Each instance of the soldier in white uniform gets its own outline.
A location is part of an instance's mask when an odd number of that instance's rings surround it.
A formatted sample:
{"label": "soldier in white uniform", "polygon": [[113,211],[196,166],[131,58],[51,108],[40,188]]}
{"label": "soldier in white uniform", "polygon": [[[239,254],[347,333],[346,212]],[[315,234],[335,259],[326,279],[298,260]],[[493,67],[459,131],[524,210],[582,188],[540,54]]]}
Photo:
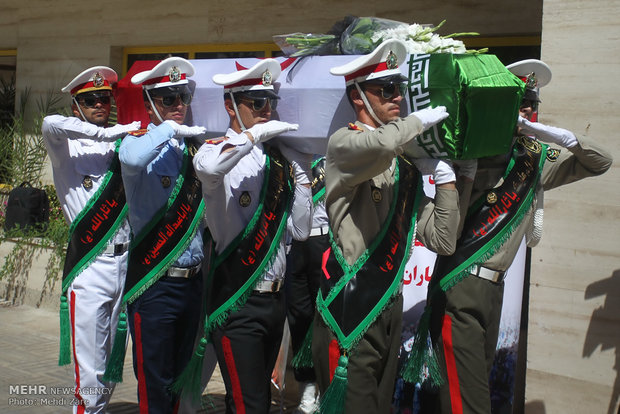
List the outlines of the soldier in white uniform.
{"label": "soldier in white uniform", "polygon": [[[81,404],[74,406],[74,412],[103,413],[114,388],[113,383],[103,382],[102,377],[112,345],[126,271],[129,240],[129,227],[125,218],[125,204],[120,172],[115,166],[118,162],[115,141],[141,126],[139,122],[108,127],[112,95],[112,85],[117,79],[117,74],[109,67],[97,66],[83,71],[61,90],[71,94],[73,118],[55,115],[45,117],[42,127],[43,136],[52,165],[55,187],[65,218],[71,225],[71,234],[63,278],[63,294],[61,300],[61,328],[61,346],[60,365],[70,364],[70,352],[72,348],[75,367],[76,398]],[[65,328],[70,326],[71,340]]]}
{"label": "soldier in white uniform", "polygon": [[194,158],[194,166],[201,181],[206,207],[207,224],[215,242],[216,257],[207,306],[208,320],[206,336],[213,341],[227,391],[226,400],[227,412],[267,413],[270,405],[270,380],[279,350],[286,313],[282,284],[285,272],[285,240],[287,232],[296,240],[306,239],[310,232],[312,216],[312,198],[309,175],[312,155],[299,153],[289,147],[269,145],[267,140],[284,132],[295,129],[296,125],[278,121],[269,121],[279,98],[275,93],[273,85],[281,70],[278,61],[266,58],[249,69],[242,69],[229,74],[214,76],[213,81],[224,86],[225,106],[230,118],[230,127],[223,139],[205,142]]}

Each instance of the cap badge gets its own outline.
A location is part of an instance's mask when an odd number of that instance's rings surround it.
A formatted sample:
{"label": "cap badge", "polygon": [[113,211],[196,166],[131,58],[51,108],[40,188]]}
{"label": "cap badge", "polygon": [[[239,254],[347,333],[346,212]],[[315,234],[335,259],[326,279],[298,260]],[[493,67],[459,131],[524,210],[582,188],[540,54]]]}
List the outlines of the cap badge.
{"label": "cap badge", "polygon": [[104,79],[102,75],[98,72],[95,72],[93,76],[93,83],[94,87],[100,87],[104,86]]}
{"label": "cap badge", "polygon": [[170,70],[169,73],[169,78],[171,82],[176,82],[180,81],[182,76],[181,72],[177,66],[173,66]]}
{"label": "cap badge", "polygon": [[271,72],[268,70],[267,70],[263,73],[262,78],[262,84],[265,86],[269,86],[272,84],[272,80],[273,81]]}
{"label": "cap badge", "polygon": [[530,72],[526,77],[525,84],[526,82],[526,87],[532,89],[537,87],[538,82],[536,76],[534,72]]}
{"label": "cap badge", "polygon": [[390,50],[386,58],[386,65],[389,70],[398,68],[398,59],[395,53]]}

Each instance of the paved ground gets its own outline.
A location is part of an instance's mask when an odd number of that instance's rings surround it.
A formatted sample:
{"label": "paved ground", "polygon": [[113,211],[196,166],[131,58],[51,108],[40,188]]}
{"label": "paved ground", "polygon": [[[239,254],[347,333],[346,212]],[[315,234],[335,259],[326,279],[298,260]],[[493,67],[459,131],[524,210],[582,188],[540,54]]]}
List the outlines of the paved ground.
{"label": "paved ground", "polygon": [[[71,394],[67,395],[64,400],[60,395],[49,395],[50,388],[63,387],[69,389],[73,384],[73,365],[61,367],[57,365],[58,351],[58,313],[45,309],[39,309],[27,306],[3,306],[0,302],[0,413],[49,413],[70,412],[69,401]],[[138,413],[136,393],[136,382],[132,369],[131,356],[129,351],[125,363],[124,382],[117,385],[108,410],[109,414],[131,414]],[[212,401],[213,407],[200,409],[199,413],[219,414],[225,412],[223,403],[224,385],[217,368],[203,395],[203,402]],[[293,412],[294,404],[292,395],[296,394],[296,384],[287,373],[287,392],[280,396],[276,391],[273,395],[280,403],[273,402],[271,413]],[[65,407],[53,405],[58,402]]]}

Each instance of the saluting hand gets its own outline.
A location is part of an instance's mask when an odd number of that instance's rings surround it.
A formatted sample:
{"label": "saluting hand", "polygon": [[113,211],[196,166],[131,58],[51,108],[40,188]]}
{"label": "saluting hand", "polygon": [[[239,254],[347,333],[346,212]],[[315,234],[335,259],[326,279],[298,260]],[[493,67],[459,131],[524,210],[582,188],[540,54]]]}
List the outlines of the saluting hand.
{"label": "saluting hand", "polygon": [[578,141],[576,137],[572,132],[565,129],[546,125],[536,122],[532,122],[520,116],[519,115],[517,125],[527,134],[533,134],[541,141],[558,145],[567,148],[571,148],[577,145]]}
{"label": "saluting hand", "polygon": [[259,123],[244,131],[249,138],[256,144],[259,142],[264,142],[285,132],[298,130],[299,126],[298,124],[293,124],[281,121],[272,120],[265,123]]}
{"label": "saluting hand", "polygon": [[171,126],[174,131],[174,135],[173,138],[180,139],[187,137],[191,137],[206,134],[206,128],[199,126],[188,126],[179,124],[172,120],[167,120],[163,122],[170,126]]}
{"label": "saluting hand", "polygon": [[104,138],[113,139],[121,138],[125,136],[129,132],[134,131],[140,129],[141,123],[140,121],[135,121],[129,124],[118,124],[112,127],[104,128],[103,135]]}

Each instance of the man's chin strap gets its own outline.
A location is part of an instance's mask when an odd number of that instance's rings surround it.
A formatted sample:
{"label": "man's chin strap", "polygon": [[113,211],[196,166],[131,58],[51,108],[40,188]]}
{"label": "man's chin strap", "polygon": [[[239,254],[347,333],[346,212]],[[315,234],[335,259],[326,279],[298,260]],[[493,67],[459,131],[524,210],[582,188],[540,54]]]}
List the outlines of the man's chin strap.
{"label": "man's chin strap", "polygon": [[236,102],[234,97],[232,91],[227,92],[229,93],[231,99],[235,114],[239,124],[239,126],[242,132],[246,130],[246,129],[241,119]]}
{"label": "man's chin strap", "polygon": [[146,95],[151,106],[151,107],[156,115],[160,122],[161,123],[165,122],[159,113],[150,96],[150,92],[146,91]]}
{"label": "man's chin strap", "polygon": [[360,86],[359,85],[355,80],[354,84],[362,99],[367,110],[371,116],[378,124],[379,125],[385,125],[385,123],[380,120],[376,115],[373,110]]}
{"label": "man's chin strap", "polygon": [[82,110],[75,97],[72,97],[72,99],[76,106],[82,118],[82,120],[88,122],[82,111]]}

